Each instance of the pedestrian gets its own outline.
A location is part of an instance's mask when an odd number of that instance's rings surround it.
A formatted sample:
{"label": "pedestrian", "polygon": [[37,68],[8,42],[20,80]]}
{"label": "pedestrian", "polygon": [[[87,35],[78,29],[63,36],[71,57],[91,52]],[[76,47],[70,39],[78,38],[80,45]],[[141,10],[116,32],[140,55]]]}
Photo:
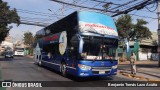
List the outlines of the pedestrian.
{"label": "pedestrian", "polygon": [[130,61],[131,67],[131,74],[134,74],[135,76],[136,72],[136,62],[135,55],[134,51],[131,55]]}

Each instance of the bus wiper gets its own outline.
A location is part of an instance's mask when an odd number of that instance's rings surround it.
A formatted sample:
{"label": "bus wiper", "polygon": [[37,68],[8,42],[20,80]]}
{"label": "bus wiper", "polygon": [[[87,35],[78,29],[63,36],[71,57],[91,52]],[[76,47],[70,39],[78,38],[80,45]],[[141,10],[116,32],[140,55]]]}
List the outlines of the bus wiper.
{"label": "bus wiper", "polygon": [[99,34],[100,36],[104,36],[104,35],[94,31],[86,31],[88,32],[96,34]]}

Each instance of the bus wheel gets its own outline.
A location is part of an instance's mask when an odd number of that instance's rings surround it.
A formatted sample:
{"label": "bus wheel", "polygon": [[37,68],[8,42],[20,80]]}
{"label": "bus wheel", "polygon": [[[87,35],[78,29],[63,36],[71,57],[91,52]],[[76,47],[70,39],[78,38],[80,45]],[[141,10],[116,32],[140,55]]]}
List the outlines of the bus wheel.
{"label": "bus wheel", "polygon": [[63,63],[61,65],[61,70],[62,76],[66,77],[66,65],[67,64]]}

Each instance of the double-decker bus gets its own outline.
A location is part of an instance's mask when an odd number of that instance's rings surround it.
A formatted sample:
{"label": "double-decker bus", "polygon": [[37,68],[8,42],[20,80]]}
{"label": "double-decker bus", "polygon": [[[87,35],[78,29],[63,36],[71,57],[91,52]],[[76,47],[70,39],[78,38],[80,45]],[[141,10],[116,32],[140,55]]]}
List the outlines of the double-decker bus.
{"label": "double-decker bus", "polygon": [[61,72],[64,77],[68,74],[69,74],[80,77],[101,76],[109,76],[116,75],[117,73],[117,55],[118,39],[118,35],[116,27],[114,22],[112,18],[109,16],[100,13],[83,11],[79,12],[76,11],[71,14],[52,24],[36,32],[36,38],[35,47],[34,51],[35,51],[34,56],[35,62],[36,64],[46,66],[53,69]]}

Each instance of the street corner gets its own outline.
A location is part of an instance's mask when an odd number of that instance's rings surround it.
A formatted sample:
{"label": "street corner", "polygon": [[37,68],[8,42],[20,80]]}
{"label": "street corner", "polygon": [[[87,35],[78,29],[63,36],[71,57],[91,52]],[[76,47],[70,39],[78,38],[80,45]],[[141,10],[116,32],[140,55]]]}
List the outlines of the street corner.
{"label": "street corner", "polygon": [[145,81],[160,81],[160,79],[150,78],[146,77],[148,76],[142,75],[136,75],[138,74],[135,75],[130,73],[130,72],[122,70],[120,70],[119,73],[120,74],[126,77],[128,77],[136,80]]}

